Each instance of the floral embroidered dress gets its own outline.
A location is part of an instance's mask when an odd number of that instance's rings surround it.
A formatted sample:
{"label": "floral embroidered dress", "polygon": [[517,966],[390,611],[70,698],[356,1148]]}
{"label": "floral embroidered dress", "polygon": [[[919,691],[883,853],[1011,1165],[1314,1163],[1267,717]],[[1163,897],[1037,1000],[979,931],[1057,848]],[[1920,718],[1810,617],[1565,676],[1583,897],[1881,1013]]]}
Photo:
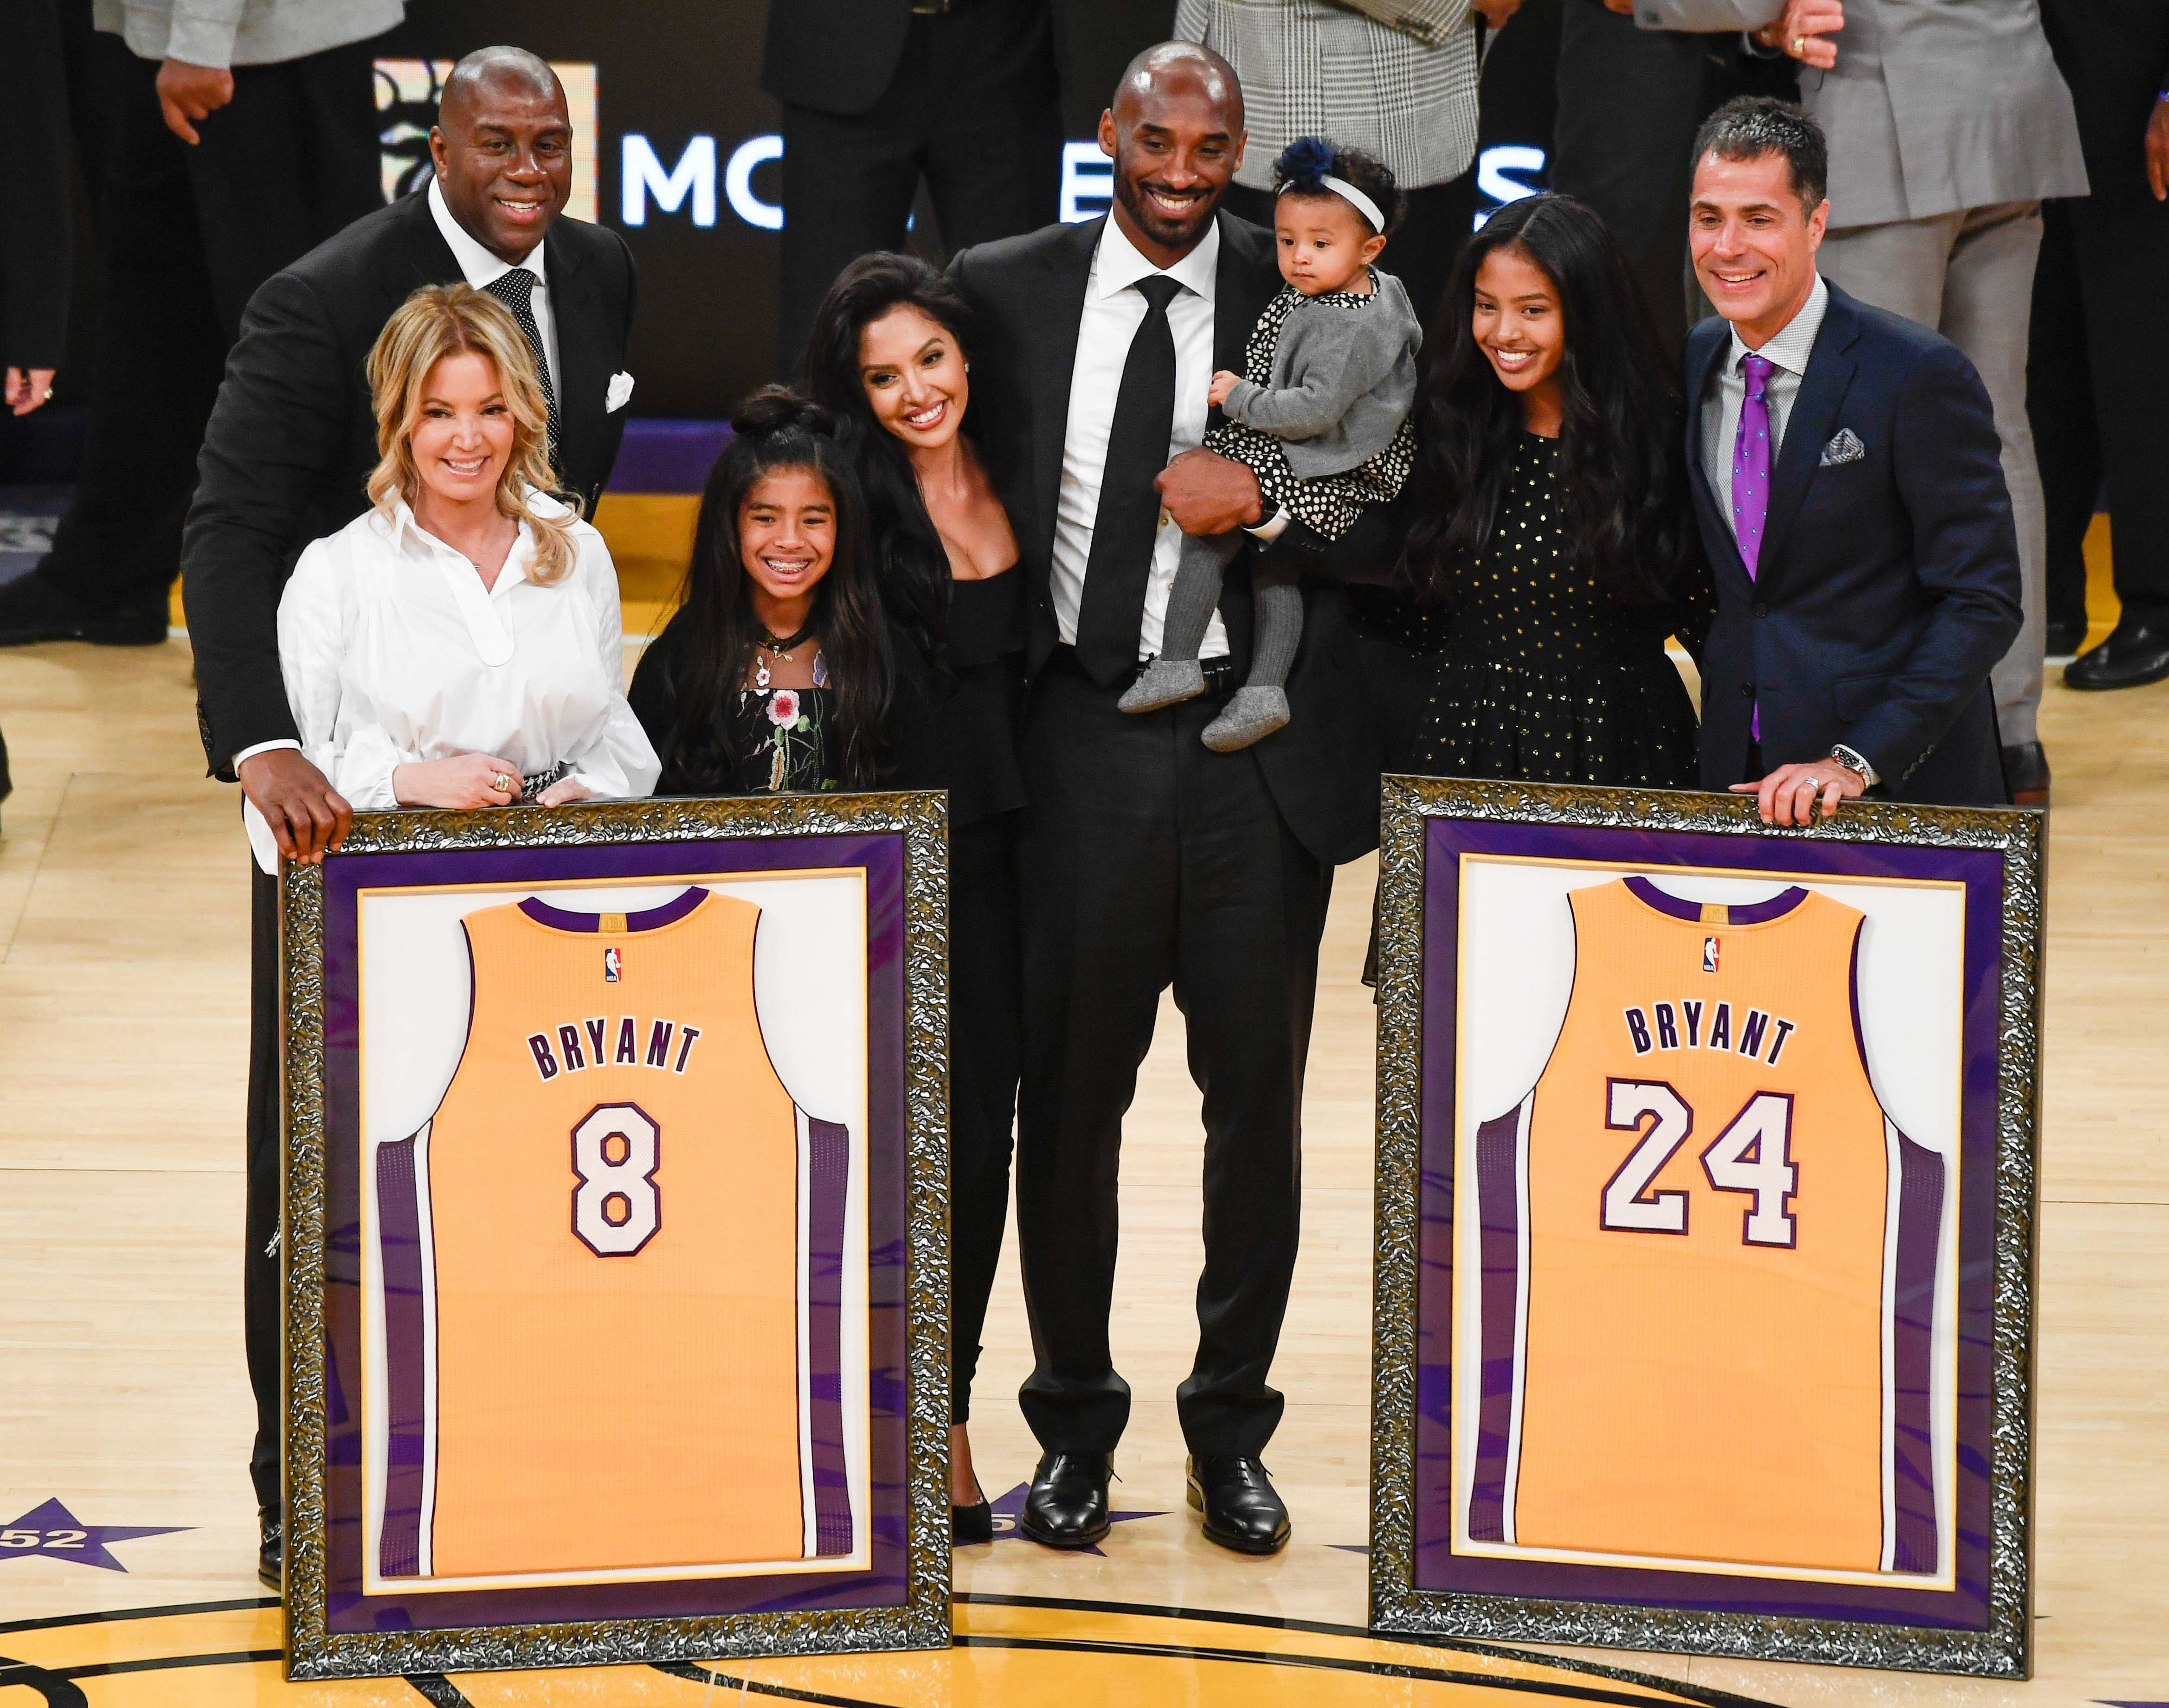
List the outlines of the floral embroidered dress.
{"label": "floral embroidered dress", "polygon": [[738,790],[748,794],[834,790],[839,786],[836,765],[832,763],[827,732],[835,715],[835,691],[829,684],[825,658],[817,653],[813,666],[814,686],[800,688],[777,687],[743,689],[736,697],[734,744],[743,757],[737,781]]}

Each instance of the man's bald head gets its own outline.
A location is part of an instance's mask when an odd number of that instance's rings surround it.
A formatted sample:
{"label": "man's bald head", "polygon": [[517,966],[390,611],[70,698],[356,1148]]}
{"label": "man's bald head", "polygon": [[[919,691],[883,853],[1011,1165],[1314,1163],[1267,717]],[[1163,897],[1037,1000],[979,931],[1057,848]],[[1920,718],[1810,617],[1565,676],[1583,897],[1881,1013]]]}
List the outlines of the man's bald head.
{"label": "man's bald head", "polygon": [[1244,137],[1243,100],[1239,78],[1222,57],[1197,44],[1170,40],[1143,50],[1125,70],[1100,125],[1100,146],[1114,161],[1115,221],[1133,245],[1158,267],[1169,267],[1205,237],[1219,200],[1240,162]]}
{"label": "man's bald head", "polygon": [[569,198],[572,187],[572,127],[564,90],[546,61],[521,48],[496,45],[472,51],[460,61],[445,81],[430,144],[438,183],[448,210],[463,229],[502,259],[516,263],[534,251]]}
{"label": "man's bald head", "polygon": [[1121,123],[1127,101],[1133,109],[1171,95],[1199,95],[1222,112],[1229,132],[1239,135],[1244,129],[1244,100],[1239,78],[1224,58],[1200,44],[1175,40],[1149,46],[1133,57],[1119,78],[1110,108]]}
{"label": "man's bald head", "polygon": [[511,45],[494,45],[475,50],[459,60],[447,77],[440,94],[440,123],[446,111],[456,106],[466,109],[496,93],[554,101],[561,111],[566,110],[565,97],[558,78],[547,62],[529,51]]}

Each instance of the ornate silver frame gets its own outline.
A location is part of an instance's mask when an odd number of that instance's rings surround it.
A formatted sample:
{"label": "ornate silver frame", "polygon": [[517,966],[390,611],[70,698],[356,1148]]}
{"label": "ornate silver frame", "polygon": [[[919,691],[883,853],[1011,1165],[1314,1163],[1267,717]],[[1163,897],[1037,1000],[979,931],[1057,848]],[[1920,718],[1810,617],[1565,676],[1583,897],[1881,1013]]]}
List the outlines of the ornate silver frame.
{"label": "ornate silver frame", "polygon": [[[1751,796],[1391,776],[1384,779],[1378,891],[1379,972],[1370,1623],[1380,1631],[1809,1662],[2018,1679],[2030,1676],[2038,1099],[2044,933],[2045,819],[2039,811],[1847,803],[1835,818],[1802,830],[1764,827]],[[2001,854],[2004,878],[1998,992],[1988,1615],[1985,1631],[1831,1618],[1731,1614],[1659,1606],[1417,1589],[1414,1572],[1426,821],[1440,817],[1534,825],[1695,832],[1719,836],[1988,850]]]}
{"label": "ornate silver frame", "polygon": [[340,855],[511,849],[898,832],[903,840],[909,1518],[905,1599],[901,1606],[354,1633],[328,1629],[326,1441],[326,1136],[323,968],[326,926],[322,867],[287,865],[281,875],[280,945],[284,1042],[282,1205],[287,1676],[308,1680],[478,1670],[944,1647],[951,1644],[951,1534],[948,1510],[949,1338],[946,797],[935,792],[649,801],[456,812],[413,811],[358,814]]}

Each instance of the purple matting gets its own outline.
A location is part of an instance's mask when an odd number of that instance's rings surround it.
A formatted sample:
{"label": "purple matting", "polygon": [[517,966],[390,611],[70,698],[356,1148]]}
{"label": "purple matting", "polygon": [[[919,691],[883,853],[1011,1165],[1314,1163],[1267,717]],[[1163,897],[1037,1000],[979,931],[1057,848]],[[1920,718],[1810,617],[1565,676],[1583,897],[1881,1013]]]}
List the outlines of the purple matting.
{"label": "purple matting", "polygon": [[[908,1515],[903,836],[888,833],[743,838],[614,846],[331,856],[323,865],[324,915],[327,1599],[328,1630],[335,1633],[635,1618],[690,1618],[821,1609],[903,1606],[906,1602]],[[867,884],[869,1067],[868,1216],[871,1393],[870,1440],[871,1569],[863,1572],[422,1594],[364,1594],[361,1386],[363,1308],[359,1114],[358,891],[508,882],[664,882],[713,874],[818,868],[863,868]],[[830,1503],[816,1497],[824,1552],[839,1528]],[[828,1290],[816,1275],[816,1306]],[[825,1466],[817,1447],[817,1484]]]}
{"label": "purple matting", "polygon": [[[1987,1629],[1998,992],[2002,919],[2003,857],[1991,850],[1756,839],[1705,833],[1550,826],[1432,817],[1426,820],[1420,1258],[1414,1585],[1418,1591],[1491,1594],[1761,1615],[1794,1615],[1973,1631]],[[1596,861],[1632,868],[1717,868],[1813,876],[1942,880],[1965,885],[1958,1248],[1955,1588],[1939,1590],[1483,1557],[1452,1552],[1452,1311],[1459,857],[1464,854]]]}

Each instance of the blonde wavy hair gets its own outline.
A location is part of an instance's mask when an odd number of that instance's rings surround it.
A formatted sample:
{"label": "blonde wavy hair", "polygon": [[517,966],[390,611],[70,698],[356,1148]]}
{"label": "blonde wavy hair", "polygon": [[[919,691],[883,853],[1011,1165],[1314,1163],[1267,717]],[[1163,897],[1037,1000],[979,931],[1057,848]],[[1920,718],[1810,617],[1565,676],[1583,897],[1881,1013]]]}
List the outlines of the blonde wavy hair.
{"label": "blonde wavy hair", "polygon": [[[509,311],[493,296],[464,283],[418,288],[389,317],[367,359],[366,371],[372,394],[380,460],[365,485],[371,504],[388,517],[397,498],[413,505],[422,483],[411,450],[429,377],[440,360],[461,354],[478,354],[493,365],[513,421],[513,442],[494,494],[498,513],[531,526],[535,554],[527,577],[538,585],[555,584],[571,572],[576,552],[572,529],[580,513],[578,496],[562,493],[549,460],[546,409],[531,349]],[[568,508],[554,514],[538,514],[526,505],[526,487],[557,497]]]}

